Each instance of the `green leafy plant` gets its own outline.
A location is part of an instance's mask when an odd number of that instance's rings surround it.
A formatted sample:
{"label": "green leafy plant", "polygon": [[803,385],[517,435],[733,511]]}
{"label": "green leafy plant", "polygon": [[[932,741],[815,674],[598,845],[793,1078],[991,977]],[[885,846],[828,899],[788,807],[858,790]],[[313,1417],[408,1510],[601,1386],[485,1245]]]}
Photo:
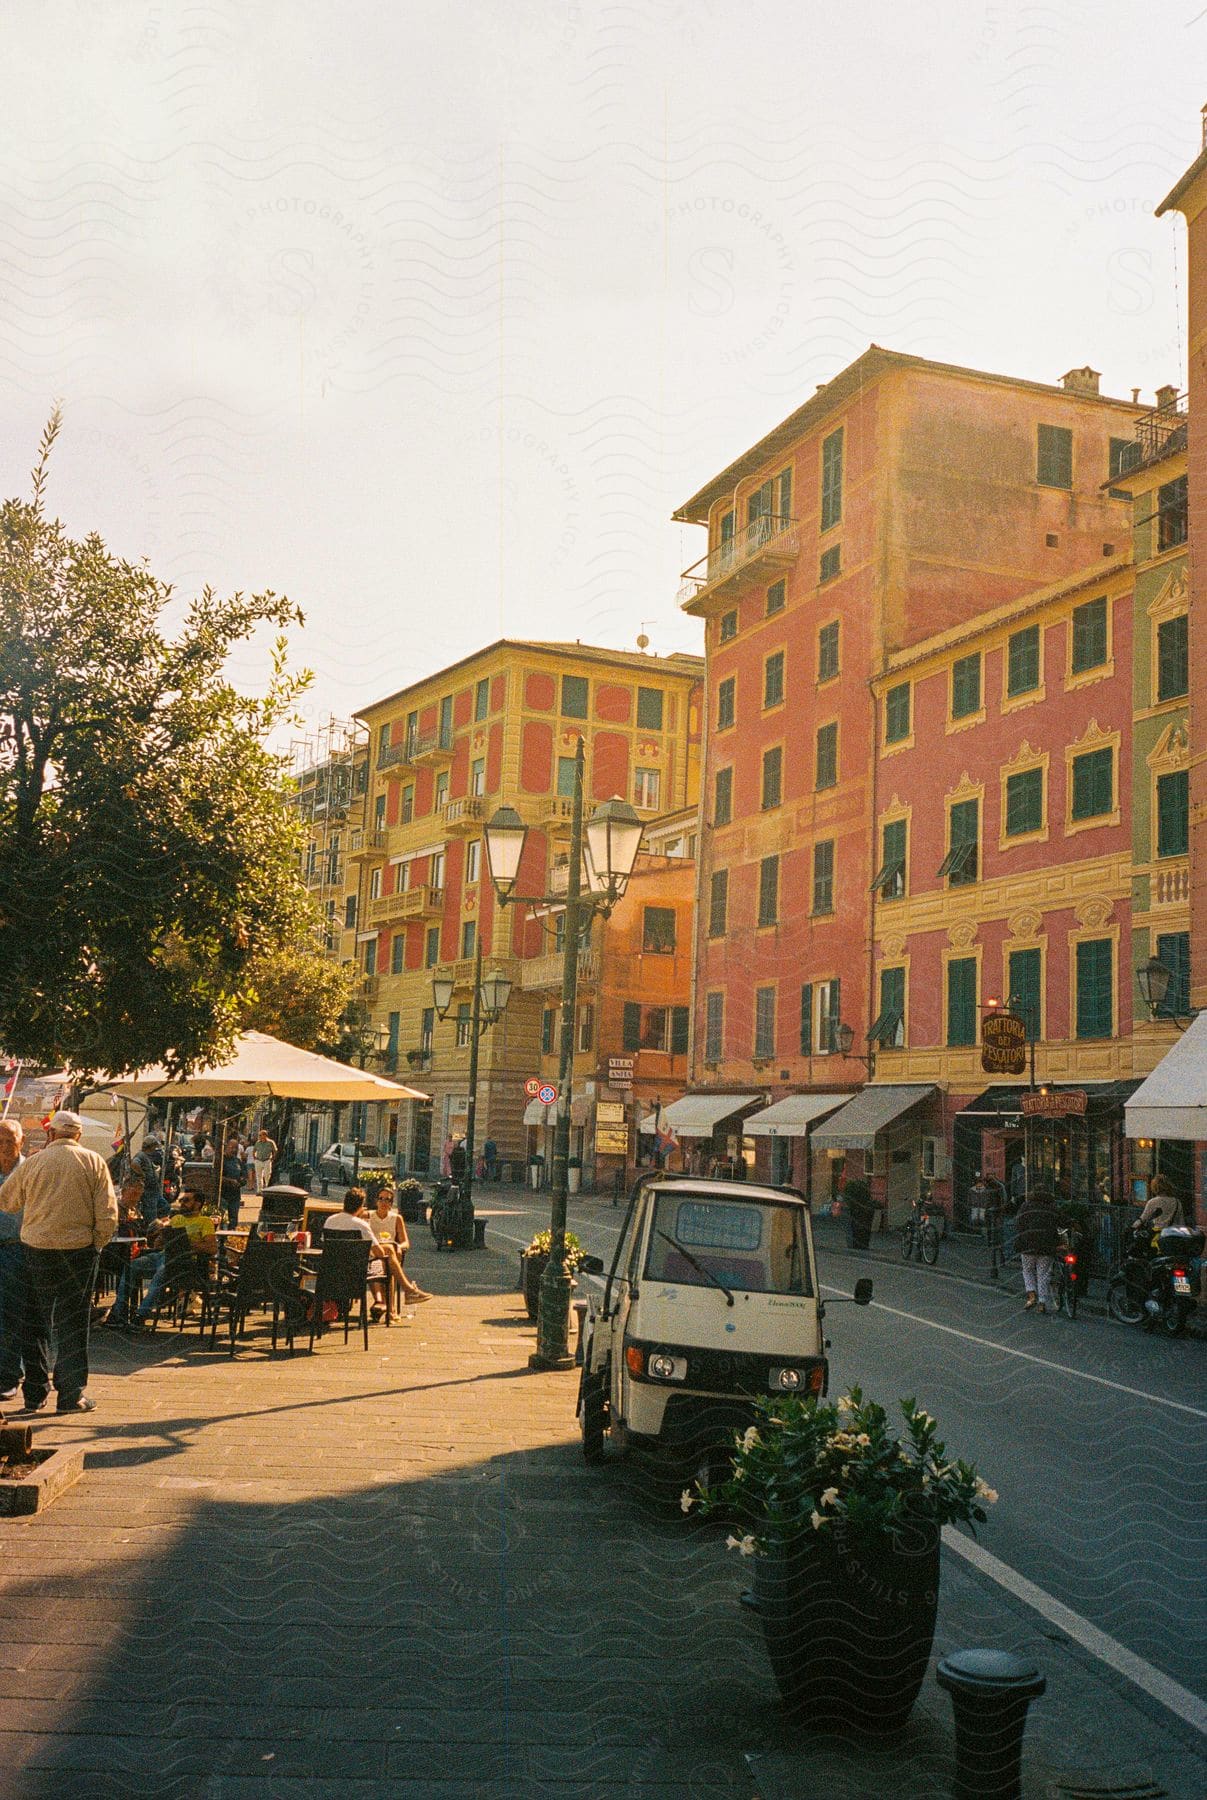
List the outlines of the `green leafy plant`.
{"label": "green leafy plant", "polygon": [[744,1555],[763,1553],[812,1533],[824,1534],[850,1548],[908,1529],[962,1522],[974,1526],[987,1520],[986,1506],[998,1497],[969,1462],[949,1458],[933,1418],[910,1398],[899,1401],[905,1430],[893,1427],[884,1408],[866,1399],[858,1387],[834,1402],[786,1396],[758,1400],[758,1421],[737,1438],[731,1473],[726,1481],[683,1491],[681,1510],[706,1515],[721,1510],[739,1520],[742,1533],[727,1540]]}
{"label": "green leafy plant", "polygon": [[406,1178],[398,1184],[397,1192],[400,1199],[411,1201],[421,1199],[423,1194],[422,1184],[414,1178]]}
{"label": "green leafy plant", "polygon": [[[568,1231],[565,1235],[565,1266],[572,1273],[585,1253],[580,1241],[574,1233]],[[527,1256],[550,1255],[552,1247],[552,1233],[547,1227],[534,1235],[525,1252]]]}

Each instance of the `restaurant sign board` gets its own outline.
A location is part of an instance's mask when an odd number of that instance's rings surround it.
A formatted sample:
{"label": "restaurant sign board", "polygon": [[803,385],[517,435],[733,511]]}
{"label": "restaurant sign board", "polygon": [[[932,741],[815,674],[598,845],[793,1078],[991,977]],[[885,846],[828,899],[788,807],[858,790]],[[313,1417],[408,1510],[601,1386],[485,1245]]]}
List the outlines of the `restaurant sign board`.
{"label": "restaurant sign board", "polygon": [[1084,1089],[1052,1092],[1041,1091],[1024,1093],[1021,1097],[1021,1110],[1026,1115],[1049,1117],[1060,1117],[1084,1115],[1087,1111],[1088,1097]]}
{"label": "restaurant sign board", "polygon": [[1017,1014],[1000,1011],[986,1013],[982,1023],[982,1042],[981,1059],[983,1072],[1000,1075],[1017,1075],[1025,1072],[1027,1059],[1027,1038],[1025,1021]]}

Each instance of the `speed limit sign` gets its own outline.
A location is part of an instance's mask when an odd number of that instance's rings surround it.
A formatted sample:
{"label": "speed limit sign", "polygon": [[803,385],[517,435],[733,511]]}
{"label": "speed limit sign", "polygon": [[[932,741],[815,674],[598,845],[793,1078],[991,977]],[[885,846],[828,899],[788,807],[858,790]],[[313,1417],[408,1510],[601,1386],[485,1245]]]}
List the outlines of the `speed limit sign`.
{"label": "speed limit sign", "polygon": [[524,1086],[525,1095],[529,1098],[533,1098],[537,1097],[542,1085],[539,1078],[533,1077],[526,1080]]}

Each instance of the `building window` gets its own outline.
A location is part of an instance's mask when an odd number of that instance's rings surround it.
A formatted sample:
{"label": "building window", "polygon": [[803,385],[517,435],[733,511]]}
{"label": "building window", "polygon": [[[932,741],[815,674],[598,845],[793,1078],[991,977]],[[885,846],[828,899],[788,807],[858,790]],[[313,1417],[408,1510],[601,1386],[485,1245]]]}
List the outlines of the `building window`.
{"label": "building window", "polygon": [[471,763],[470,780],[470,795],[478,797],[484,795],[486,791],[486,766],[485,759],[476,759]]}
{"label": "building window", "polygon": [[1037,484],[1046,486],[1068,489],[1072,488],[1072,461],[1073,435],[1070,429],[1040,423],[1037,432]]}
{"label": "building window", "polygon": [[1188,535],[1188,478],[1184,475],[1174,481],[1161,486],[1157,493],[1157,551],[1161,552],[1185,543]]}
{"label": "building window", "polygon": [[461,934],[461,958],[466,959],[474,956],[476,947],[476,921],[468,920],[463,922]]}
{"label": "building window", "polygon": [[440,811],[448,803],[450,778],[448,770],[440,770],[436,776],[434,786],[434,804],[435,810]]}
{"label": "building window", "polygon": [[442,850],[432,854],[430,866],[430,886],[438,892],[443,890],[445,878],[445,854]]}
{"label": "building window", "polygon": [[580,676],[563,675],[561,682],[561,716],[584,719],[588,717],[588,679]]}
{"label": "building window", "polygon": [[1076,1035],[1078,1039],[1109,1039],[1113,1033],[1113,940],[1108,939],[1080,940],[1076,945],[1075,976],[1076,981],[1075,1012]]}
{"label": "building window", "polygon": [[379,865],[370,872],[369,889],[369,900],[376,900],[381,897],[382,881],[382,871]]}
{"label": "building window", "polygon": [[720,682],[717,694],[717,729],[722,730],[733,726],[735,719],[735,678],[731,676]]}
{"label": "building window", "polygon": [[821,467],[820,530],[824,532],[840,522],[842,514],[843,460],[843,429],[841,427],[825,438],[822,445]]}
{"label": "building window", "polygon": [[781,649],[767,658],[764,667],[764,707],[770,707],[780,704],[784,697],[784,653]]}
{"label": "building window", "polygon": [[878,891],[883,900],[888,901],[904,898],[906,882],[907,823],[905,819],[890,820],[883,826],[881,864],[872,886],[873,891]]}
{"label": "building window", "polygon": [[890,967],[880,970],[880,994],[878,1015],[869,1033],[869,1040],[884,1049],[902,1047],[905,1042],[905,967]]}
{"label": "building window", "polygon": [[473,840],[467,845],[466,858],[465,879],[467,884],[473,884],[478,882],[480,876],[481,856],[481,840]]}
{"label": "building window", "polygon": [[354,929],[357,921],[357,907],[358,901],[356,895],[347,895],[345,901],[345,908],[344,923],[345,929]]}
{"label": "building window", "polygon": [[790,465],[777,475],[765,481],[747,499],[747,518],[750,525],[761,519],[770,520],[770,531],[779,530],[790,521],[792,496],[792,471]]}
{"label": "building window", "polygon": [[836,978],[815,984],[816,1008],[815,1054],[837,1054],[839,1048],[838,1041],[838,1029],[841,1019],[841,979]]}
{"label": "building window", "polygon": [[487,718],[489,710],[489,700],[490,684],[488,678],[483,678],[477,682],[475,690],[474,715],[476,721],[481,721]]}
{"label": "building window", "polygon": [[706,995],[705,1012],[705,1061],[715,1062],[721,1060],[723,1048],[724,994],[720,992],[711,992]]}
{"label": "building window", "polygon": [[815,783],[818,792],[834,787],[838,779],[838,726],[835,721],[819,727],[816,736]]}
{"label": "building window", "polygon": [[363,959],[363,968],[365,976],[370,976],[376,973],[377,965],[377,938],[371,938],[364,944]]}
{"label": "building window", "polygon": [[1159,623],[1157,635],[1157,675],[1156,698],[1160,702],[1183,697],[1188,693],[1188,618],[1185,613]]}
{"label": "building window", "polygon": [[576,773],[576,757],[559,757],[557,761],[556,792],[559,797],[572,799],[574,794]]}
{"label": "building window", "polygon": [[909,681],[890,688],[885,697],[885,741],[890,744],[903,741],[910,736],[911,706],[911,687]]}
{"label": "building window", "polygon": [[755,1025],[753,1055],[759,1059],[773,1058],[775,1051],[775,988],[770,986],[755,989]]}
{"label": "building window", "polygon": [[637,724],[639,728],[661,732],[663,728],[663,718],[664,698],[662,690],[639,686],[637,692]]}
{"label": "building window", "polygon": [[714,797],[713,820],[714,826],[721,826],[730,823],[732,818],[733,770],[731,766],[716,771],[714,779]]}
{"label": "building window", "polygon": [[412,711],[407,716],[404,734],[404,742],[406,754],[408,758],[413,755],[418,735],[418,711]]}
{"label": "building window", "polygon": [[960,958],[949,961],[947,967],[947,1043],[949,1047],[971,1046],[977,1042],[977,963],[975,958]]}
{"label": "building window", "polygon": [[772,855],[761,859],[759,867],[759,882],[757,923],[759,927],[771,926],[778,922],[779,855]]}
{"label": "building window", "polygon": [[1029,1041],[1039,1041],[1041,1025],[1042,981],[1041,952],[1038,947],[1009,952],[1008,961],[1008,1006],[1024,1021]]}
{"label": "building window", "polygon": [[824,683],[837,677],[839,673],[839,621],[831,621],[821,628],[818,635],[818,669],[817,678],[819,683]]}
{"label": "building window", "polygon": [[688,1049],[690,1020],[690,1009],[685,1006],[676,1006],[671,1009],[671,1026],[670,1049],[672,1055],[686,1055]]}
{"label": "building window", "polygon": [[434,1035],[435,1013],[434,1007],[422,1008],[421,1017],[420,1049],[425,1053],[430,1055],[433,1047]]}
{"label": "building window", "polygon": [[782,579],[772,584],[767,590],[766,597],[766,615],[770,616],[783,610],[786,602],[786,583]]}
{"label": "building window", "polygon": [[764,753],[762,761],[762,810],[768,810],[780,806],[782,797],[782,746],[773,746]]}
{"label": "building window", "polygon": [[1157,857],[1183,856],[1188,854],[1189,790],[1188,770],[1180,770],[1158,777],[1156,784],[1157,806]]}
{"label": "building window", "polygon": [[385,828],[386,820],[387,797],[383,794],[375,795],[374,806],[374,829],[379,831]]}
{"label": "building window", "polygon": [[395,975],[403,973],[404,963],[405,932],[398,931],[393,934],[391,945],[391,973]]}
{"label": "building window", "polygon": [[634,772],[634,805],[645,810],[656,810],[660,803],[660,770],[648,768],[637,768]]}
{"label": "building window", "polygon": [[977,714],[981,707],[981,658],[979,653],[974,653],[958,659],[952,664],[950,713],[953,721]]}
{"label": "building window", "polygon": [[1005,837],[1016,837],[1040,831],[1043,827],[1043,793],[1044,773],[1040,766],[1009,775],[1006,782]]}
{"label": "building window", "polygon": [[392,726],[387,722],[378,728],[378,756],[379,762],[391,745]]}
{"label": "building window", "polygon": [[650,1007],[645,1009],[640,1039],[640,1049],[664,1053],[668,1047],[668,1016],[666,1007]]}
{"label": "building window", "polygon": [[[623,1032],[625,1049],[637,1049],[639,1041],[640,1021],[640,1007],[626,1004],[624,1010]],[[550,1055],[554,1048],[556,1009],[547,1007],[542,1013],[541,1036],[541,1051],[543,1055]],[[633,1041],[629,1043],[629,1012],[636,1014],[637,1021]]]}
{"label": "building window", "polygon": [[835,847],[833,839],[815,842],[813,850],[812,909],[813,915],[828,915],[834,912],[834,869]]}
{"label": "building window", "polygon": [[1007,668],[1007,697],[1014,697],[1036,690],[1040,684],[1040,626],[1032,625],[1011,634],[1008,641]]}
{"label": "building window", "polygon": [[800,997],[799,1038],[799,1048],[801,1056],[811,1056],[813,1041],[813,983],[802,984]]}
{"label": "building window", "polygon": [[819,585],[823,585],[839,576],[841,572],[841,549],[840,545],[835,545],[822,552],[819,562]]}
{"label": "building window", "polygon": [[947,877],[950,886],[974,884],[978,877],[979,855],[979,800],[973,799],[953,803],[949,810],[949,850],[937,872],[938,878]]}
{"label": "building window", "polygon": [[414,814],[414,784],[408,784],[402,787],[400,798],[400,823],[405,824],[412,822]]}
{"label": "building window", "polygon": [[[1113,480],[1137,465],[1140,459],[1140,445],[1135,438],[1113,438],[1109,439],[1108,464],[1108,480]],[[1131,495],[1127,490],[1111,489],[1111,497],[1131,500]]]}
{"label": "building window", "polygon": [[1156,936],[1156,957],[1172,973],[1165,998],[1159,1009],[1159,1015],[1165,1017],[1185,1018],[1190,1010],[1190,942],[1188,931]]}
{"label": "building window", "polygon": [[1098,598],[1075,608],[1072,615],[1071,672],[1076,675],[1104,665],[1108,658],[1108,633],[1107,602],[1105,598]]}
{"label": "building window", "polygon": [[440,962],[440,951],[441,928],[437,925],[428,928],[425,935],[425,967],[429,968],[434,967]]}
{"label": "building window", "polygon": [[592,1049],[594,1041],[594,1006],[590,1002],[582,1006],[579,1012],[577,1046],[578,1052],[586,1052]]}
{"label": "building window", "polygon": [[710,887],[709,938],[725,937],[727,926],[728,870],[717,870],[712,873]]}
{"label": "building window", "polygon": [[729,642],[736,637],[738,630],[738,613],[735,608],[721,615],[719,631],[719,642],[724,643]]}
{"label": "building window", "polygon": [[647,906],[643,910],[643,952],[659,954],[674,954],[676,947],[676,915],[674,907]]}
{"label": "building window", "polygon": [[398,864],[396,870],[395,892],[399,893],[410,889],[413,864],[411,860],[407,860]]}
{"label": "building window", "polygon": [[471,1041],[472,1029],[472,1007],[470,1002],[460,1002],[457,1007],[455,1018],[456,1028],[456,1045],[459,1049],[468,1047]]}
{"label": "building window", "polygon": [[1113,779],[1114,751],[1108,746],[1074,757],[1072,763],[1072,784],[1071,817],[1074,822],[1111,814],[1114,806]]}

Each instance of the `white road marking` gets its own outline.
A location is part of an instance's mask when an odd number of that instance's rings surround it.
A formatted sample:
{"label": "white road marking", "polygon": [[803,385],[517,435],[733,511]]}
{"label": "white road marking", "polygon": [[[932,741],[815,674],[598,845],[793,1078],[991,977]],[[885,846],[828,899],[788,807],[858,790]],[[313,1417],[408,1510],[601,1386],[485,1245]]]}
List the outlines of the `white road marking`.
{"label": "white road marking", "polygon": [[1143,1659],[987,1551],[979,1542],[948,1526],[942,1534],[947,1547],[1052,1623],[1090,1653],[1128,1679],[1172,1713],[1200,1732],[1207,1732],[1207,1702]]}
{"label": "white road marking", "polygon": [[[1155,1404],[1207,1419],[1207,1412],[1193,1406],[1052,1361],[926,1318],[881,1302],[871,1301],[870,1307],[921,1324],[933,1330],[957,1337],[967,1342],[1017,1358],[1064,1375],[1085,1381]],[[822,1283],[823,1290],[848,1298],[853,1298],[844,1290]]]}

